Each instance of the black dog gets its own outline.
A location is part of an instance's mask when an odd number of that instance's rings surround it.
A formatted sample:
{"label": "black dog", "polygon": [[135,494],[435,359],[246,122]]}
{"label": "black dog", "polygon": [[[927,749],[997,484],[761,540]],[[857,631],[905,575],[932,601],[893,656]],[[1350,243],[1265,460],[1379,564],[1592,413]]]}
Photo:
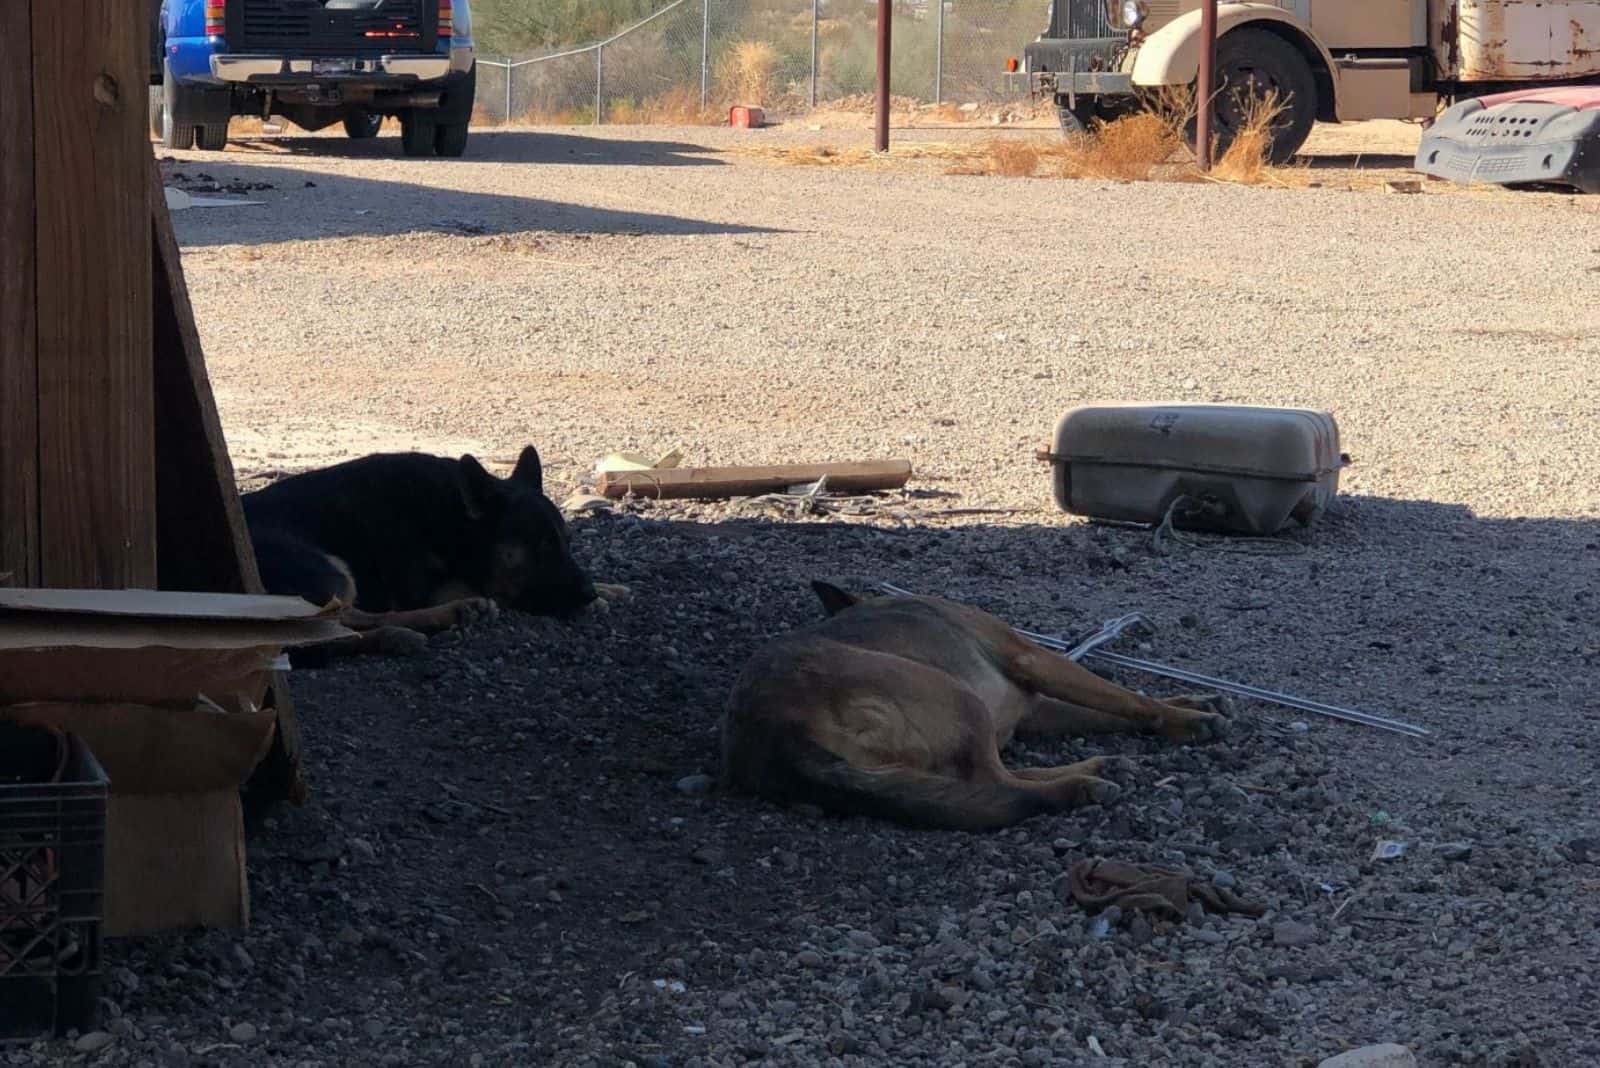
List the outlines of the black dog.
{"label": "black dog", "polygon": [[263,584],[271,594],[298,596],[321,606],[336,598],[347,607],[340,620],[371,639],[360,646],[398,652],[422,640],[417,636],[495,615],[496,605],[537,614],[571,616],[596,599],[595,585],[571,555],[566,522],[544,493],[540,457],[531,445],[523,451],[511,476],[503,480],[490,474],[470,455],[457,460],[417,453],[378,454],[287,478],[241,498]]}

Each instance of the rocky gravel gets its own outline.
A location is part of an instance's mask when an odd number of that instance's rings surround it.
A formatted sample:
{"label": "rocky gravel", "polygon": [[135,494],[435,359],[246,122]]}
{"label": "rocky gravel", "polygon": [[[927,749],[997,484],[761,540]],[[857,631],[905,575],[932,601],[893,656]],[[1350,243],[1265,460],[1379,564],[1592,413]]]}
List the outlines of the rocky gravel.
{"label": "rocky gravel", "polygon": [[[264,206],[179,213],[186,264],[235,462],[248,479],[385,446],[509,456],[528,439],[543,449],[559,499],[605,451],[684,449],[691,463],[911,457],[911,491],[817,516],[766,503],[632,504],[574,519],[574,550],[602,580],[629,585],[630,597],[569,624],[518,615],[433,640],[425,654],[294,674],[313,793],[306,807],[275,809],[251,837],[252,928],[112,942],[99,1031],[31,1048],[0,1048],[0,1064],[209,1065],[1314,1065],[1356,1047],[1398,1042],[1423,1066],[1598,1064],[1596,760],[1600,497],[1595,481],[1600,310],[1574,297],[1600,263],[1596,205],[1559,196],[1384,194],[960,178],[909,162],[859,170],[785,167],[735,157],[729,132],[559,130],[482,138],[466,162],[402,162],[387,138],[339,157],[312,139],[266,142],[168,164],[222,187],[249,181]],[[1200,748],[1129,737],[1012,746],[1008,761],[1044,766],[1109,751],[1131,758],[1116,802],[986,835],[919,832],[728,796],[717,785],[716,723],[731,677],[765,637],[816,616],[811,576],[863,587],[880,580],[969,600],[1028,628],[1071,636],[1137,608],[1159,628],[1120,649],[1421,723],[1434,733],[1420,741],[1240,701],[1225,740]],[[1153,546],[1148,531],[1083,523],[1056,513],[1031,451],[1072,403],[1170,397],[1331,407],[1355,459],[1338,506],[1286,556]],[[1267,908],[1261,917],[1083,912],[1066,892],[1069,867],[1090,857],[1182,867]]]}

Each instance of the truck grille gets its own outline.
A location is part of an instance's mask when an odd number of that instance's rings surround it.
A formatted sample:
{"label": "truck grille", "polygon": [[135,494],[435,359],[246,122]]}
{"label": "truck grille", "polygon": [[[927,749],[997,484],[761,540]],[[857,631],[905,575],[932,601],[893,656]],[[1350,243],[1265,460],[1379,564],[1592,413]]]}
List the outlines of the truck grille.
{"label": "truck grille", "polygon": [[1066,18],[1062,36],[1071,39],[1084,39],[1117,37],[1119,33],[1111,24],[1106,0],[1057,0],[1065,6]]}
{"label": "truck grille", "polygon": [[371,4],[324,7],[324,0],[227,0],[227,41],[230,51],[287,50],[306,55],[327,54],[350,55],[421,51],[432,52],[436,45],[438,0],[374,0]]}

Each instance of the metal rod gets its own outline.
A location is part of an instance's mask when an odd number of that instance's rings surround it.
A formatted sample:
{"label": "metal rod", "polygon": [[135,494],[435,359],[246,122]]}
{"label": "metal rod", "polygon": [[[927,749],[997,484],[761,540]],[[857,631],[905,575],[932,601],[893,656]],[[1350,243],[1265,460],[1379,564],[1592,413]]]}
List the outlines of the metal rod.
{"label": "metal rod", "polygon": [[1211,167],[1212,100],[1215,83],[1217,0],[1201,0],[1200,52],[1196,91],[1196,157],[1199,170],[1207,173]]}
{"label": "metal rod", "polygon": [[594,124],[599,125],[602,120],[603,101],[602,94],[603,60],[603,45],[598,45],[595,50],[596,54],[596,79]]}
{"label": "metal rod", "polygon": [[512,89],[512,81],[513,69],[507,56],[507,62],[505,66],[505,110],[503,122],[507,125],[511,123]]}
{"label": "metal rod", "polygon": [[[1160,663],[1103,651],[1094,647],[1143,617],[1135,613],[1109,622],[1094,635],[1074,646],[1059,638],[1018,629],[1018,634],[1046,648],[1063,653],[1074,659],[1073,652],[1082,649],[1078,656],[1098,659],[1110,664],[1292,708],[1336,719],[1419,738],[1431,735],[1431,731],[1423,727],[1357,710],[1330,705],[1300,697],[1205,675]],[[911,591],[886,583],[880,583],[879,588],[891,594],[915,596]]]}
{"label": "metal rod", "polygon": [[702,50],[700,106],[703,112],[708,105],[709,65],[709,6],[710,0],[702,0]]}
{"label": "metal rod", "polygon": [[879,152],[887,152],[889,148],[889,108],[892,18],[893,10],[892,0],[879,0],[878,5],[875,140],[875,149]]}
{"label": "metal rod", "polygon": [[819,8],[820,0],[812,0],[811,38],[810,95],[810,108],[815,109],[817,105],[818,59],[818,36]]}
{"label": "metal rod", "polygon": [[936,0],[936,45],[933,101],[936,105],[942,103],[942,81],[944,30],[944,18],[945,0]]}

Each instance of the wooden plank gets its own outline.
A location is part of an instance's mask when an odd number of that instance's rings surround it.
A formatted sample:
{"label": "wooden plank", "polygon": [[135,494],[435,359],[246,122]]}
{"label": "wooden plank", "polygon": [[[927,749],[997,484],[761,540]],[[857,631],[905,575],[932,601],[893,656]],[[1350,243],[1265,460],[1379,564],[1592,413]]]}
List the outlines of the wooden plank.
{"label": "wooden plank", "polygon": [[161,590],[261,593],[260,580],[204,358],[169,211],[162,194],[159,169],[152,156],[148,176],[152,220],[154,375],[158,575]]}
{"label": "wooden plank", "polygon": [[35,260],[38,370],[40,584],[48,586],[154,587],[156,580],[150,249],[146,70],[148,65],[143,0],[31,0],[32,82],[37,249]]}
{"label": "wooden plank", "polygon": [[[162,193],[160,171],[152,156],[148,169],[153,271],[153,315],[158,572],[161,589],[255,593],[263,590],[211,386],[171,218]],[[268,754],[255,769],[242,794],[247,818],[253,824],[277,802],[303,803],[307,793],[303,774],[301,737],[286,677],[276,672],[265,705],[276,713],[276,730]]]}
{"label": "wooden plank", "polygon": [[39,565],[38,528],[38,486],[37,357],[35,331],[34,256],[35,237],[34,206],[31,23],[29,3],[0,2],[0,573],[10,572],[12,582],[24,586],[37,584]]}
{"label": "wooden plank", "polygon": [[889,460],[839,463],[797,464],[733,467],[671,468],[603,473],[599,482],[599,492],[614,499],[629,494],[652,498],[723,498],[784,491],[789,486],[813,482],[826,475],[828,491],[859,492],[901,488],[909,479],[913,470],[908,460]]}

